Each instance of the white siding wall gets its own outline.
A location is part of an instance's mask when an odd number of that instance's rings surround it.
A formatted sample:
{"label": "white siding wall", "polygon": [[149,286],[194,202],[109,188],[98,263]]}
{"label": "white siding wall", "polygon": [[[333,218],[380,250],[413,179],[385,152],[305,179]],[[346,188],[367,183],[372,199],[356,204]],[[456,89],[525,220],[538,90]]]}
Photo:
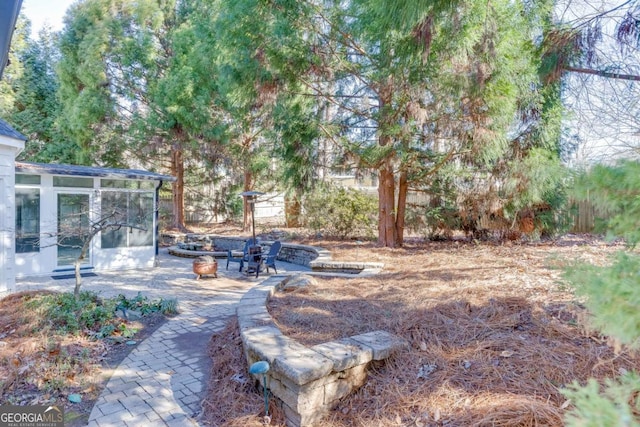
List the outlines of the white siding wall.
{"label": "white siding wall", "polygon": [[15,221],[15,198],[14,193],[15,173],[15,157],[20,150],[24,148],[24,142],[3,136],[0,136],[0,294],[15,291],[15,279],[16,275],[15,260],[15,241],[14,237]]}

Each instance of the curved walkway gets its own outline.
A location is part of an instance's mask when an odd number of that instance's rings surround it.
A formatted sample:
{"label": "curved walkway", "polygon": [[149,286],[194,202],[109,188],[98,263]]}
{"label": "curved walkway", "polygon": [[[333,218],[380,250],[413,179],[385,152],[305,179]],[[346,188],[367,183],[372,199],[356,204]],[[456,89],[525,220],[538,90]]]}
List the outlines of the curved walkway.
{"label": "curved walkway", "polygon": [[[97,277],[83,278],[83,289],[97,292],[106,297],[124,294],[130,298],[140,292],[152,299],[161,297],[178,299],[180,314],[170,319],[134,349],[112,373],[109,381],[96,402],[90,416],[89,427],[125,426],[130,427],[164,426],[197,426],[201,408],[200,403],[205,393],[210,362],[206,350],[211,335],[222,328],[229,316],[235,315],[236,305],[247,290],[264,279],[243,275],[230,265],[230,270],[225,270],[225,261],[219,261],[218,278],[196,280],[192,270],[192,260],[169,256],[165,250],[159,255],[159,266],[151,270],[99,273]],[[17,290],[43,288],[68,291],[73,289],[73,280],[53,280],[49,277],[30,279],[18,279]],[[278,272],[309,271],[304,267],[278,261]]]}

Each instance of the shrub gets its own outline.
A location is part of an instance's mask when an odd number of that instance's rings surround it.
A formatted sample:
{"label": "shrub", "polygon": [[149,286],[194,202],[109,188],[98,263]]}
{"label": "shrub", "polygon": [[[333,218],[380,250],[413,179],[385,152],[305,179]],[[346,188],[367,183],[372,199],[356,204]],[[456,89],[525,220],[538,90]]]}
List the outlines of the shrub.
{"label": "shrub", "polygon": [[[60,293],[40,294],[29,298],[25,303],[27,308],[38,313],[42,323],[38,327],[46,332],[52,329],[54,333],[67,334],[79,334],[86,331],[93,331],[93,336],[100,338],[108,337],[115,332],[123,332],[120,320],[115,315],[116,309],[121,308],[130,309],[139,311],[142,315],[159,312],[168,315],[177,313],[177,299],[164,299],[150,300],[139,292],[136,297],[128,299],[123,295],[109,299],[100,299],[94,292],[82,291],[77,300],[72,293]],[[127,334],[136,332],[134,330],[128,329]]]}
{"label": "shrub", "polygon": [[[597,166],[576,182],[576,199],[590,199],[597,208],[607,208],[613,214],[606,222],[606,227],[611,237],[623,237],[628,245],[626,250],[616,255],[611,265],[600,267],[582,263],[572,266],[566,270],[565,277],[583,299],[593,317],[592,324],[602,332],[609,335],[620,343],[634,349],[640,348],[640,313],[637,308],[640,297],[640,257],[637,252],[637,246],[640,241],[640,229],[637,222],[640,214],[640,162],[624,162],[614,166]],[[565,419],[568,426],[640,426],[639,408],[640,378],[637,373],[630,372],[600,384],[591,379],[584,387],[575,383],[562,392],[575,404]]]}
{"label": "shrub", "polygon": [[377,201],[374,197],[357,190],[328,185],[320,187],[305,197],[303,204],[306,225],[313,230],[330,236],[342,238],[352,237],[373,238],[376,232],[377,222]]}
{"label": "shrub", "polygon": [[178,304],[176,299],[162,299],[152,300],[138,292],[135,298],[128,299],[120,293],[116,299],[116,307],[119,308],[129,309],[138,311],[143,315],[158,312],[165,314],[176,314],[178,311]]}
{"label": "shrub", "polygon": [[40,326],[44,328],[53,328],[61,333],[77,334],[84,329],[97,329],[114,318],[114,304],[108,300],[103,302],[95,293],[84,291],[79,294],[79,298],[77,300],[72,293],[44,294],[29,299],[26,303],[27,307],[41,313],[43,318],[47,323]]}

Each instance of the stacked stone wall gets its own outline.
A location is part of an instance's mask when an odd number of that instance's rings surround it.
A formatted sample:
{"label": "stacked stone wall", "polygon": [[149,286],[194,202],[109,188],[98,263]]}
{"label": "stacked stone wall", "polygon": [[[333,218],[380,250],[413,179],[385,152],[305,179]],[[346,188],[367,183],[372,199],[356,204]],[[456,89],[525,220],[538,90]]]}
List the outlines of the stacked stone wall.
{"label": "stacked stone wall", "polygon": [[[307,347],[281,333],[268,312],[266,306],[268,300],[275,290],[285,285],[289,278],[285,276],[272,276],[246,293],[236,310],[246,359],[249,366],[258,361],[266,361],[271,365],[267,375],[267,387],[282,405],[289,427],[306,427],[320,425],[323,417],[343,398],[366,383],[368,366],[374,361],[381,361],[407,346],[406,341],[384,331],[375,331],[311,347]],[[256,384],[261,384],[262,378],[255,376]]]}

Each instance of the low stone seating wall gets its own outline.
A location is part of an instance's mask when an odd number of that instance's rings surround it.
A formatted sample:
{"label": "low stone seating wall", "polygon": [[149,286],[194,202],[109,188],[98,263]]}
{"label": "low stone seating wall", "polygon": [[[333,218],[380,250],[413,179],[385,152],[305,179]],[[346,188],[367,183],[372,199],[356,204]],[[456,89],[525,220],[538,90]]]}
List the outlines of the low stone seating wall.
{"label": "low stone seating wall", "polygon": [[314,272],[336,272],[358,274],[365,270],[370,270],[368,269],[377,270],[382,269],[384,265],[383,263],[369,262],[349,262],[325,260],[314,260],[309,265]]}
{"label": "low stone seating wall", "polygon": [[[367,262],[350,262],[332,261],[330,252],[323,248],[312,246],[282,242],[282,247],[278,256],[277,260],[310,267],[312,271],[332,273],[348,273],[357,274],[365,270],[374,270],[383,268],[383,263]],[[203,255],[211,255],[219,258],[227,256],[226,250],[241,251],[247,238],[210,235],[175,233],[163,233],[161,237],[162,243],[176,245],[180,243],[209,241],[222,252],[188,251],[173,246],[168,250],[172,255],[186,257],[195,257]],[[259,244],[269,247],[271,243],[270,241],[263,241]]]}
{"label": "low stone seating wall", "polygon": [[[281,404],[290,427],[305,427],[319,425],[320,421],[338,401],[366,383],[368,365],[373,361],[381,361],[409,345],[405,340],[383,331],[375,331],[332,342],[317,345],[309,348],[282,334],[275,324],[266,307],[269,297],[278,289],[287,283],[290,277],[277,275],[269,278],[246,293],[237,307],[237,315],[246,359],[249,366],[258,361],[266,361],[271,365],[267,377],[267,387]],[[259,376],[254,376],[259,385],[263,379]]]}

